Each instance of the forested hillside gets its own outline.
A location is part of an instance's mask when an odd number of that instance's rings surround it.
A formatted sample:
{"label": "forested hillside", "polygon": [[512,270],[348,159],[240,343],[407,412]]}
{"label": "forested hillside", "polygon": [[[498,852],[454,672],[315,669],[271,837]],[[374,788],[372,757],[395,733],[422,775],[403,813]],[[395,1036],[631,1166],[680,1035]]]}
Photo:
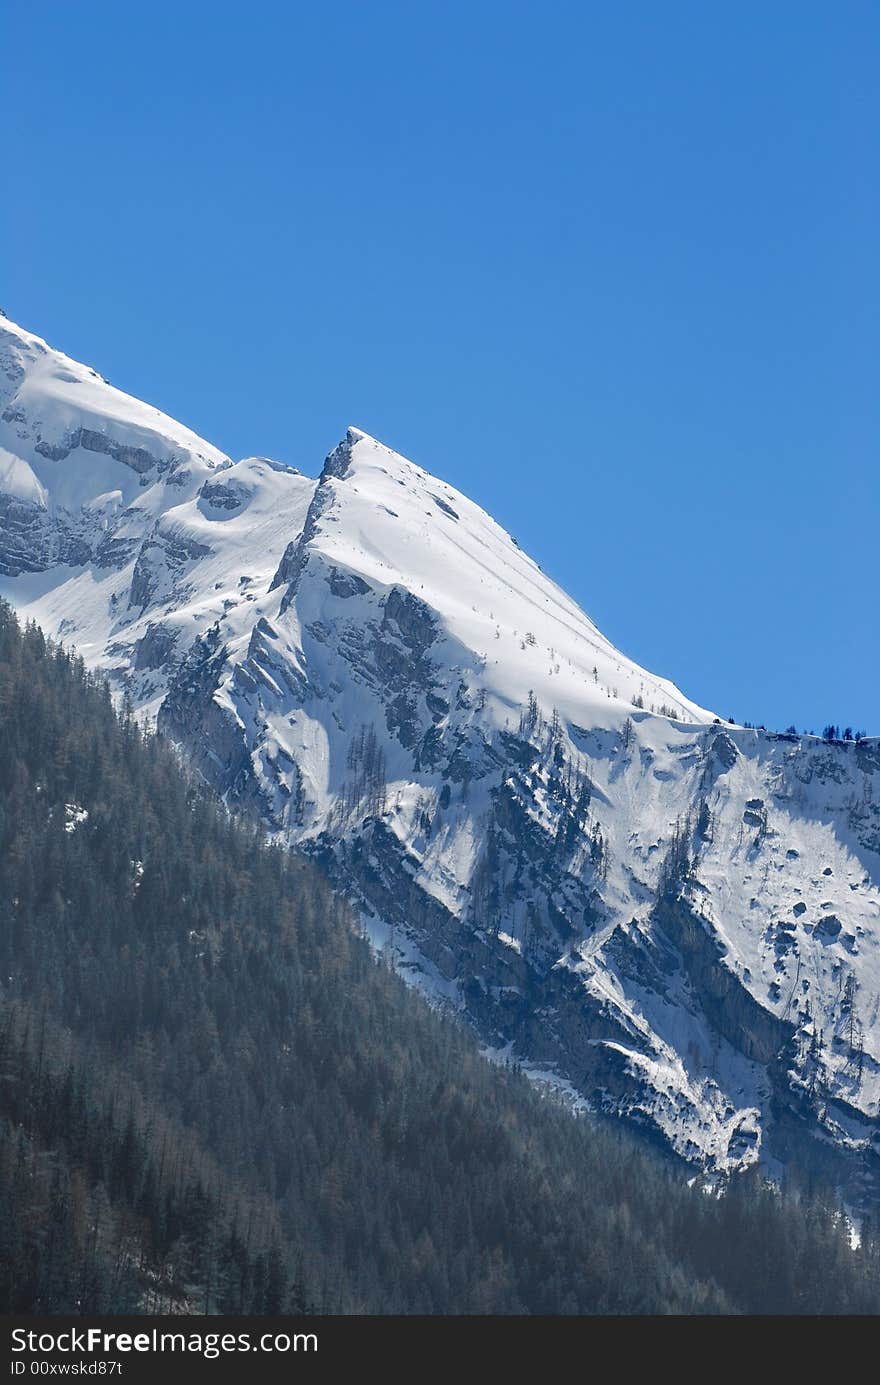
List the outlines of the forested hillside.
{"label": "forested hillside", "polygon": [[880,1311],[880,1240],[868,1225],[856,1251],[833,1198],[805,1186],[772,1192],[754,1175],[734,1181],[723,1196],[709,1195],[623,1134],[574,1118],[520,1076],[486,1063],[469,1035],[429,1008],[373,955],[315,867],[264,843],[256,828],[236,820],[187,776],[168,746],[114,711],[106,688],[32,626],[21,632],[9,608],[0,604],[0,1307],[5,1312],[165,1311],[577,1312]]}

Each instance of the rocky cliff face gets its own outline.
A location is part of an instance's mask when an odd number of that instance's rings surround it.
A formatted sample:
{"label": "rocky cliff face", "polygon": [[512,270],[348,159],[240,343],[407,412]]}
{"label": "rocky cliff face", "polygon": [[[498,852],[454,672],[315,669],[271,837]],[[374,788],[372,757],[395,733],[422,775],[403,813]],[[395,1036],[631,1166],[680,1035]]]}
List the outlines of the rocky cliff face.
{"label": "rocky cliff face", "polygon": [[317,482],[266,459],[231,460],[10,324],[0,321],[4,377],[0,450],[0,590],[26,614],[75,645],[184,749],[229,802],[257,810],[278,836],[316,854],[358,903],[365,926],[416,983],[469,1017],[490,1049],[569,1089],[573,1099],[634,1122],[682,1156],[720,1169],[761,1159],[772,1168],[796,1149],[860,1194],[876,1179],[880,1145],[880,753],[877,741],[834,744],[726,725],[623,656],[487,515],[460,494],[355,429],[330,455]]}

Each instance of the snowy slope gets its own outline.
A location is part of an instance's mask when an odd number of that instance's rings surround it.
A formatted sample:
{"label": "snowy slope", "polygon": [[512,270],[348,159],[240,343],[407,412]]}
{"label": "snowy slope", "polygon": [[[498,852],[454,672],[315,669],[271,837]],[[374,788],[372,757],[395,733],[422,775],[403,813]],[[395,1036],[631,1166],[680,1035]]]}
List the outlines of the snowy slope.
{"label": "snowy slope", "polygon": [[42,340],[0,316],[0,446],[6,459],[17,458],[17,481],[12,492],[22,499],[39,497],[53,508],[73,512],[109,496],[126,504],[136,499],[140,477],[188,464],[204,472],[229,464],[222,453],[164,414],[109,385],[96,372],[49,348]]}
{"label": "snowy slope", "polygon": [[[174,648],[186,649],[199,628],[221,617],[234,624],[234,610],[251,603],[250,584],[266,585],[299,514],[300,524],[315,484],[292,469],[257,457],[234,464],[223,453],[159,411],[115,389],[92,370],[51,349],[41,340],[0,316],[0,590],[50,631],[75,643],[90,662],[124,678],[135,703],[154,713],[164,692],[168,657]],[[253,554],[247,581],[241,557]]]}
{"label": "snowy slope", "polygon": [[661,702],[686,720],[710,720],[710,714],[692,704],[670,683],[653,677],[620,654],[577,607],[487,514],[460,493],[354,428],[348,431],[346,454],[349,458],[344,478],[327,473],[320,482],[327,499],[309,548],[325,562],[354,570],[378,592],[399,585],[416,594],[439,618],[446,633],[482,661],[481,683],[494,695],[489,713],[502,724],[521,708],[532,688],[542,702],[574,716],[609,699],[630,703],[637,696]]}
{"label": "snowy slope", "polygon": [[178,742],[230,802],[256,808],[278,835],[318,855],[357,901],[366,927],[419,985],[468,1016],[490,1047],[568,1089],[589,1105],[637,1122],[684,1156],[721,1168],[762,1158],[771,1167],[794,1149],[863,1191],[876,1176],[880,1091],[880,751],[876,741],[840,745],[728,726],[625,657],[489,516],[458,492],[354,428],[329,456],[317,481],[262,458],[233,463],[209,445],[0,318],[3,392],[0,432],[0,592],[47,630],[68,640]]}

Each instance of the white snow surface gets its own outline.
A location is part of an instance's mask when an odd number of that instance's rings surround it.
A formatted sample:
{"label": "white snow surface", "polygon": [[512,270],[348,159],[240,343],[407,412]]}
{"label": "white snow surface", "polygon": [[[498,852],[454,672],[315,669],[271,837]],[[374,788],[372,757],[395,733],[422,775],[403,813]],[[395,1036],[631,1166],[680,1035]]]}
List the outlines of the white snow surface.
{"label": "white snow surface", "polygon": [[532,689],[540,704],[582,722],[611,702],[628,707],[640,694],[646,705],[663,703],[686,721],[709,722],[713,715],[685,698],[673,684],[646,672],[615,649],[577,605],[566,595],[489,515],[458,491],[355,428],[348,429],[352,458],[345,478],[324,480],[333,498],[311,545],[329,562],[352,569],[379,591],[397,584],[413,592],[439,616],[446,633],[482,662],[481,684],[491,695],[489,713],[500,726],[517,718]]}
{"label": "white snow surface", "polygon": [[[0,316],[0,401],[3,413],[0,443],[31,465],[45,485],[60,485],[66,498],[72,501],[79,490],[74,479],[46,469],[46,456],[39,446],[66,446],[77,429],[87,428],[132,448],[142,448],[160,460],[193,460],[211,469],[229,462],[223,453],[157,409],[117,389],[92,370],[48,346],[47,342]],[[64,470],[82,480],[84,497],[88,497],[94,484],[94,472],[83,465],[85,459],[79,457]]]}

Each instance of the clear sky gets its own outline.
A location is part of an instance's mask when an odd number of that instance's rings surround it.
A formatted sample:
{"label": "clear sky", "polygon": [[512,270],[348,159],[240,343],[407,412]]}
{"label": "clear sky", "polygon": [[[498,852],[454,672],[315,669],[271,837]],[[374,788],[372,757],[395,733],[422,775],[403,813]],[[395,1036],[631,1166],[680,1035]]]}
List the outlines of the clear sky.
{"label": "clear sky", "polygon": [[828,719],[880,732],[878,397],[880,101],[880,10],[872,0],[738,0],[636,0],[299,3],[151,0],[151,4],[7,0],[0,18],[3,207],[0,217],[0,303],[11,316],[125,388],[172,413],[233,455],[267,453],[311,472],[352,422],[449,480],[491,511],[627,653],[726,716],[817,729]]}

